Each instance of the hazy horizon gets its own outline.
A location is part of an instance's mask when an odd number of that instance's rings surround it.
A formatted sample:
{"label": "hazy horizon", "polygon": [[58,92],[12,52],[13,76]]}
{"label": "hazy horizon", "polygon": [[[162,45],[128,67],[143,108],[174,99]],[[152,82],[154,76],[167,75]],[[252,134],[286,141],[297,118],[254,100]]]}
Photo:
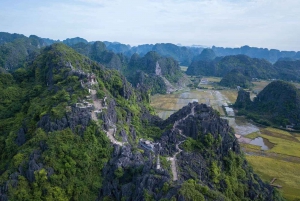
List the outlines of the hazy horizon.
{"label": "hazy horizon", "polygon": [[180,44],[184,46],[200,45],[209,47],[213,46],[234,48],[246,45],[253,47],[276,49],[283,51],[300,51],[300,41],[298,37],[300,33],[300,17],[297,12],[300,7],[300,1],[294,0],[277,1],[267,0],[163,0],[131,0],[127,1],[115,0],[66,0],[46,2],[35,0],[22,1],[12,0],[1,0],[0,5],[3,9],[0,14],[1,19],[0,26],[3,32],[23,34],[27,36],[31,35],[58,40],[63,40],[67,38],[80,37],[90,41],[103,41],[118,42],[134,46],[144,44],[167,43]]}

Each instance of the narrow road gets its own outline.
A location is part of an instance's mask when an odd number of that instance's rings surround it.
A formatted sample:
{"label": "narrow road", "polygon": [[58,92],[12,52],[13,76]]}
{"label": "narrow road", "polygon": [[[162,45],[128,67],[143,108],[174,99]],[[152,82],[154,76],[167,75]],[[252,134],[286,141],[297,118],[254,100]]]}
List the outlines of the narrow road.
{"label": "narrow road", "polygon": [[[173,181],[177,181],[178,180],[178,176],[176,164],[176,157],[182,150],[178,146],[186,140],[183,140],[176,144],[176,146],[175,146],[178,151],[172,156],[174,157],[168,157],[167,160],[170,161],[171,161],[171,168],[173,176]],[[176,128],[177,129],[179,130],[179,134],[185,138],[187,138],[187,136],[183,134],[182,135],[182,130],[179,129],[175,127],[177,127],[179,123],[183,121],[191,115],[194,116],[195,112],[194,109],[194,105],[191,109],[191,113],[186,116],[182,119],[179,119],[181,120],[175,122],[172,129],[173,133],[174,132]]]}
{"label": "narrow road", "polygon": [[158,153],[157,158],[157,165],[156,169],[160,169],[161,168],[159,155]]}

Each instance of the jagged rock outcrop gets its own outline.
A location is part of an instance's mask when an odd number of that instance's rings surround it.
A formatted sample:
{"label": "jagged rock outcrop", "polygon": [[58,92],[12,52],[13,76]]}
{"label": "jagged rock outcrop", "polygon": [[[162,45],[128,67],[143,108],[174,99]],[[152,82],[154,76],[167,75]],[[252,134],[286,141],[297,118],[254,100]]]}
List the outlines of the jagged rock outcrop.
{"label": "jagged rock outcrop", "polygon": [[[220,179],[218,188],[215,184],[215,179],[212,175],[211,170],[214,161],[218,161],[220,171],[225,171],[227,167],[227,160],[234,155],[241,155],[239,144],[234,136],[233,131],[229,126],[227,120],[221,119],[218,115],[216,111],[204,104],[191,103],[172,115],[167,120],[158,122],[165,131],[157,142],[159,146],[153,151],[140,147],[143,151],[138,150],[133,146],[129,144],[125,146],[114,146],[114,151],[111,159],[104,169],[105,180],[99,194],[99,200],[111,198],[118,200],[145,200],[145,192],[155,200],[165,199],[188,200],[179,192],[184,182],[190,179],[194,179],[200,182],[202,185],[207,186],[212,190],[225,191],[228,184],[225,180]],[[246,185],[248,190],[244,192],[246,197],[250,199],[256,199],[259,195],[262,200],[272,200],[274,191],[272,187],[262,182],[250,169],[245,159],[241,165],[244,168],[246,177],[243,178],[241,182]],[[174,177],[166,166],[157,169],[157,159],[158,155],[175,160],[175,173],[178,174],[178,180],[173,181]],[[186,145],[182,145],[190,138],[199,143],[199,150],[186,150]],[[160,190],[166,185],[168,186],[164,191]]]}
{"label": "jagged rock outcrop", "polygon": [[89,123],[91,119],[91,113],[89,108],[80,108],[72,107],[71,112],[66,112],[66,114],[60,119],[54,119],[48,114],[43,116],[37,124],[39,128],[40,127],[47,132],[59,131],[64,129],[69,128],[74,132],[79,134],[82,135]]}
{"label": "jagged rock outcrop", "polygon": [[[100,191],[99,200],[101,200],[105,197],[110,197],[119,200],[123,199],[128,200],[144,200],[144,191],[154,192],[160,191],[163,187],[164,183],[169,181],[170,177],[169,173],[165,170],[156,170],[156,163],[155,156],[153,152],[147,150],[143,153],[137,151],[133,151],[133,147],[129,145],[124,147],[114,146],[114,152],[111,159],[107,165],[103,170],[103,175],[106,175],[106,178],[104,182],[103,187]],[[158,200],[162,197],[163,193],[157,193],[154,197],[155,200]],[[167,197],[172,198],[172,193]],[[122,174],[118,174],[119,171]],[[152,173],[154,170],[155,174]]]}
{"label": "jagged rock outcrop", "polygon": [[26,141],[26,135],[27,129],[25,128],[20,128],[17,134],[17,137],[15,141],[18,146],[19,146],[23,145]]}
{"label": "jagged rock outcrop", "polygon": [[111,127],[115,125],[117,122],[117,114],[115,109],[116,105],[115,101],[112,98],[108,104],[107,109],[106,111],[102,113],[102,119],[104,123],[103,126],[105,130],[107,130]]}
{"label": "jagged rock outcrop", "polygon": [[236,106],[234,107],[240,108],[251,107],[252,102],[250,98],[250,92],[248,92],[242,89],[240,89],[238,93],[238,96],[236,101],[234,105]]}

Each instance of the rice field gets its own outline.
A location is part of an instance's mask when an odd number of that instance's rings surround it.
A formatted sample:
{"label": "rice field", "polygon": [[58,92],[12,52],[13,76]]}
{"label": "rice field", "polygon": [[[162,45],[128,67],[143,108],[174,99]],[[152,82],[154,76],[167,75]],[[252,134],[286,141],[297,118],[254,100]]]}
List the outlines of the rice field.
{"label": "rice field", "polygon": [[236,90],[220,90],[220,93],[226,97],[227,97],[229,101],[233,104],[234,104],[236,100],[238,95],[238,91]]}
{"label": "rice field", "polygon": [[277,178],[275,183],[283,187],[278,190],[282,191],[284,197],[288,200],[293,200],[300,199],[300,142],[298,138],[299,134],[291,133],[283,130],[267,127],[269,128],[261,128],[259,132],[252,133],[245,136],[249,138],[262,137],[269,140],[273,144],[272,148],[266,151],[262,151],[255,146],[250,145],[246,144],[242,144],[243,150],[248,153],[246,157],[248,161],[252,166],[254,170],[261,178],[267,182],[270,182],[272,178]]}
{"label": "rice field", "polygon": [[248,161],[253,167],[254,170],[264,181],[269,182],[274,178],[278,179],[273,183],[282,186],[280,190],[285,198],[291,201],[296,199],[296,198],[300,199],[300,163],[289,162],[261,156],[246,156]]}
{"label": "rice field", "polygon": [[168,118],[171,114],[185,106],[189,103],[194,101],[196,102],[203,103],[207,104],[211,106],[220,113],[221,116],[225,116],[224,109],[223,111],[222,105],[226,106],[231,103],[228,99],[228,98],[218,91],[212,90],[202,90],[196,89],[198,90],[184,91],[174,94],[159,95],[155,95],[151,97],[151,105],[156,111],[158,115],[159,116],[164,119]]}

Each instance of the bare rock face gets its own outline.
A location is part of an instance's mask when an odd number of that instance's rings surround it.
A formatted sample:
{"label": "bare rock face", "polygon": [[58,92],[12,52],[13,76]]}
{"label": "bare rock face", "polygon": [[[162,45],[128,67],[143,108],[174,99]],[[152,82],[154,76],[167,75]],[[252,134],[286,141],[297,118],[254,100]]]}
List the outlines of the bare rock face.
{"label": "bare rock face", "polygon": [[[151,192],[157,191],[162,189],[164,183],[169,181],[170,177],[169,173],[164,170],[156,170],[155,159],[155,154],[150,151],[146,151],[142,153],[138,151],[133,151],[133,147],[129,145],[121,147],[116,145],[114,148],[114,152],[111,159],[103,170],[103,175],[106,175],[104,183],[99,195],[99,200],[101,200],[107,196],[116,198],[116,200],[121,200],[122,198],[126,198],[126,200],[144,200],[144,191],[147,190]],[[162,193],[158,193],[155,197],[155,200],[159,200],[162,196]],[[124,173],[123,174],[117,175],[118,170]]]}
{"label": "bare rock face", "polygon": [[[51,119],[50,115],[48,114],[43,116],[37,125],[47,132],[51,132],[61,130],[68,128],[69,128],[74,132],[79,133],[77,134],[83,135],[83,134],[91,119],[90,109],[86,108],[80,108],[72,107],[72,108],[71,112],[67,112],[63,118],[59,119]],[[77,126],[80,125],[80,127]]]}
{"label": "bare rock face", "polygon": [[18,146],[19,146],[23,145],[26,141],[26,130],[28,129],[24,128],[20,128],[17,134],[17,137],[15,141]]}
{"label": "bare rock face", "polygon": [[116,109],[115,111],[116,104],[114,100],[110,100],[108,104],[106,112],[102,113],[102,119],[104,123],[104,129],[107,130],[111,127],[117,123],[117,116]]}
{"label": "bare rock face", "polygon": [[161,68],[157,60],[156,65],[155,73],[157,76],[161,76],[162,75],[161,70]]}

